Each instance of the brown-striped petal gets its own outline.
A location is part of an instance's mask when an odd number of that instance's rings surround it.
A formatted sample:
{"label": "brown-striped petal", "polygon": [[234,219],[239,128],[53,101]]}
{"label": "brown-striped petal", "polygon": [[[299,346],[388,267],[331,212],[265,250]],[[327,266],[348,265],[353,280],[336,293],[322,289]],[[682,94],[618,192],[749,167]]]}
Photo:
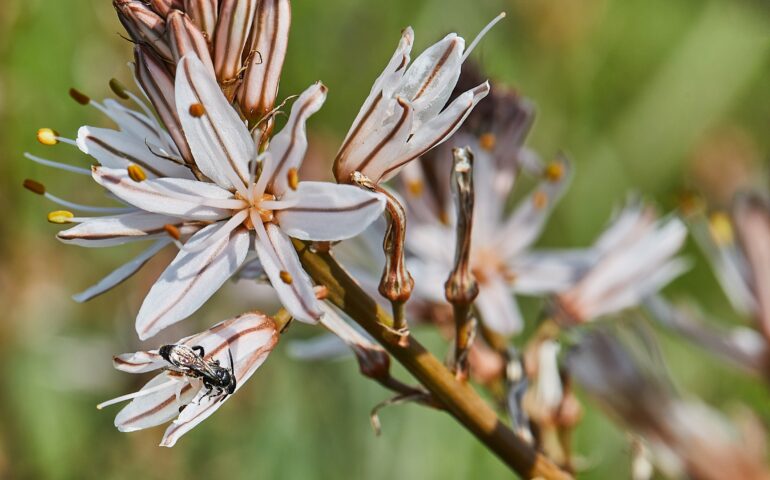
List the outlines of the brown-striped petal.
{"label": "brown-striped petal", "polygon": [[213,43],[213,38],[217,23],[219,4],[219,0],[184,0],[184,9],[187,14],[198,27],[205,35],[209,44]]}
{"label": "brown-striped petal", "polygon": [[153,105],[158,115],[174,141],[180,153],[187,164],[194,165],[193,158],[176,111],[174,79],[166,64],[147,47],[139,45],[135,49],[136,74],[138,82]]}
{"label": "brown-striped petal", "polygon": [[261,118],[273,108],[277,94],[281,72],[287,48],[291,16],[290,0],[262,0],[257,7],[247,54],[249,61],[246,67],[245,76],[238,95],[241,109],[247,119],[253,122]]}
{"label": "brown-striped petal", "polygon": [[214,76],[214,69],[207,42],[203,34],[187,15],[180,11],[174,11],[167,18],[167,35],[168,41],[173,57],[173,64],[176,65],[183,57],[189,53],[194,53],[211,72]]}
{"label": "brown-striped petal", "polygon": [[242,57],[254,17],[255,10],[257,5],[257,0],[221,0],[214,42],[214,62],[217,79],[223,86],[233,83],[237,78],[241,67]]}
{"label": "brown-striped petal", "polygon": [[151,10],[145,3],[135,0],[114,0],[113,4],[117,11],[120,20],[133,40],[138,44],[145,44],[149,45],[162,57],[166,59],[171,59],[171,52],[165,40],[165,21],[156,13]]}

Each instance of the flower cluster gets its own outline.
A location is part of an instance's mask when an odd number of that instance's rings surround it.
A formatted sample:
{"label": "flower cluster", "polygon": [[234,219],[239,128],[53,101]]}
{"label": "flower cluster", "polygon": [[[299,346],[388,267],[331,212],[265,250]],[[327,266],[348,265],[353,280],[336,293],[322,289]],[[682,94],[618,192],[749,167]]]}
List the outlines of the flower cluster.
{"label": "flower cluster", "polygon": [[[48,215],[49,222],[68,226],[56,235],[64,243],[94,248],[151,242],[143,252],[73,298],[80,303],[101,295],[127,280],[164,249],[175,249],[175,256],[148,291],[135,317],[136,334],[143,341],[196,313],[232,277],[270,283],[282,308],[271,317],[255,309],[171,344],[114,357],[114,368],[131,373],[159,372],[138,391],[103,403],[99,408],[130,399],[114,420],[118,430],[132,431],[170,422],[160,445],[169,446],[219,408],[261,366],[293,319],[328,330],[328,336],[290,343],[291,354],[308,361],[353,352],[362,373],[398,395],[373,410],[373,424],[379,407],[407,400],[447,410],[468,425],[487,414],[501,426],[493,434],[551,462],[568,471],[577,468],[569,439],[583,412],[573,387],[577,383],[632,432],[639,452],[652,450],[657,465],[699,478],[726,478],[732,456],[741,478],[768,478],[757,456],[739,450],[727,433],[726,423],[700,404],[674,395],[656,362],[637,361],[621,338],[628,335],[648,353],[656,348],[641,327],[608,326],[645,313],[723,356],[766,376],[770,363],[770,212],[766,198],[758,193],[738,198],[732,216],[660,216],[652,205],[632,196],[590,246],[542,248],[536,245],[575,174],[575,163],[560,152],[549,161],[525,144],[535,116],[534,103],[515,91],[491,85],[467,59],[480,40],[504,15],[494,18],[470,44],[453,32],[411,60],[414,30],[405,28],[393,54],[366,97],[332,163],[336,183],[301,180],[300,171],[308,146],[307,123],[327,100],[327,88],[320,81],[278,104],[280,75],[286,55],[291,13],[289,0],[113,0],[117,14],[134,44],[133,70],[140,96],[113,79],[109,84],[117,99],[95,100],[72,88],[73,100],[98,109],[114,123],[114,128],[82,126],[73,140],[45,127],[37,132],[42,145],[69,144],[94,161],[88,169],[26,154],[31,161],[92,178],[112,204],[103,206],[83,205],[54,196],[38,181],[26,180],[23,186],[62,207]],[[726,341],[669,303],[659,292],[689,269],[690,262],[679,255],[689,228],[711,261],[719,280],[736,309],[756,321]],[[434,326],[455,345],[444,366],[415,341],[409,326]],[[509,412],[514,432],[507,430],[464,383],[469,377],[485,387]],[[412,387],[390,375],[391,358],[398,358],[421,383]],[[518,296],[538,297],[541,315],[534,319],[518,304]],[[487,427],[470,425],[477,434]]]}

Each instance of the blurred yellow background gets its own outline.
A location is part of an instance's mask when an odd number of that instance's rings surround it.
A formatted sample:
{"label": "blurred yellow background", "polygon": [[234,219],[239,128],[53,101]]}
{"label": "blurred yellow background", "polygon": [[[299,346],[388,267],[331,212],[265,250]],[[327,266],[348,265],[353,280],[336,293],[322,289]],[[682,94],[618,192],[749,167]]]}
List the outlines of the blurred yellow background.
{"label": "blurred yellow background", "polygon": [[[53,238],[58,228],[45,222],[45,214],[55,206],[21,188],[24,178],[40,180],[55,194],[74,201],[98,203],[100,192],[89,179],[38,166],[21,157],[24,151],[85,166],[90,160],[68,145],[45,147],[35,142],[36,129],[48,126],[73,139],[80,125],[109,125],[96,110],[75,104],[66,93],[73,86],[97,99],[110,95],[107,83],[112,76],[132,85],[127,66],[131,50],[108,0],[3,0],[0,15],[0,204],[4,205],[0,233],[0,479],[192,479],[196,478],[387,479],[510,478],[503,465],[446,415],[408,404],[383,411],[383,435],[377,439],[369,426],[369,409],[389,394],[358,375],[354,361],[304,365],[287,357],[281,345],[243,391],[172,449],[157,448],[162,428],[122,435],[111,426],[117,407],[97,412],[97,402],[135,389],[147,379],[112,371],[110,355],[139,348],[131,323],[145,292],[166,263],[156,260],[122,287],[81,306],[69,298],[130,257],[126,248],[90,250],[63,245]],[[508,1],[414,0],[367,1],[363,0],[295,0],[290,44],[279,97],[295,94],[319,78],[331,89],[325,108],[310,121],[312,158],[328,164],[372,83],[393,52],[403,26],[414,26],[417,52],[451,30],[471,39],[500,10],[509,14],[485,39],[473,55],[494,80],[510,84],[537,102],[539,114],[529,143],[548,158],[563,149],[575,159],[577,174],[569,193],[558,208],[541,244],[549,246],[584,246],[596,235],[612,210],[632,188],[668,210],[676,205],[676,194],[685,187],[699,187],[716,205],[724,205],[737,187],[766,180],[770,148],[770,4],[763,0],[514,0]],[[730,411],[741,398],[770,422],[766,389],[741,374],[719,364],[677,339],[663,334],[665,354],[679,384]],[[620,432],[591,406],[575,440],[588,468],[580,478],[628,478],[629,454]],[[687,253],[700,263],[668,290],[676,298],[697,297],[704,309],[725,320],[736,320],[699,254],[690,246]],[[255,288],[245,284],[230,285],[199,313],[148,346],[187,334],[256,305],[246,300]],[[442,357],[446,350],[434,333],[416,331]],[[293,326],[288,337],[312,334],[308,328]],[[526,312],[534,319],[539,302],[528,302]]]}

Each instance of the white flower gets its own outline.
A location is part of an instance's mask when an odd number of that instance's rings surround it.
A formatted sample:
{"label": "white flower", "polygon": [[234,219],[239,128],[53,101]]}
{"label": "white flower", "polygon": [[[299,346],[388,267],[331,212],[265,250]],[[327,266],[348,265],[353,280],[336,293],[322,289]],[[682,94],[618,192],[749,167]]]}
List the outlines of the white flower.
{"label": "white flower", "polygon": [[[162,371],[135,393],[119,397],[100,404],[98,409],[127,399],[132,401],[116,415],[115,425],[120,431],[130,432],[174,421],[166,430],[160,446],[172,447],[178,439],[212,414],[228,399],[230,395],[220,398],[207,396],[207,389],[199,378],[190,377],[175,370],[160,356],[157,350],[150,350],[114,356],[114,368],[131,373],[142,373],[159,370]],[[229,368],[231,354],[236,382],[235,391],[239,390],[264,361],[277,343],[279,335],[273,321],[267,316],[257,313],[248,313],[215,325],[206,331],[180,340],[176,343],[191,347],[198,346],[203,348],[205,361],[217,360],[222,367]]]}
{"label": "white flower", "polygon": [[[560,291],[570,286],[583,266],[577,255],[569,252],[531,252],[527,251],[538,238],[555,204],[563,194],[571,178],[571,166],[565,159],[558,160],[543,169],[545,178],[519,205],[510,215],[504,213],[505,204],[510,193],[510,182],[507,188],[490,188],[497,183],[495,162],[487,152],[475,144],[474,175],[475,195],[473,235],[471,243],[470,268],[478,283],[479,293],[475,303],[485,324],[500,334],[509,335],[519,332],[524,323],[512,293],[539,295]],[[445,224],[433,216],[433,221],[410,225],[407,231],[407,246],[414,255],[408,262],[409,269],[415,279],[415,294],[436,302],[444,301],[444,285],[454,261],[452,243],[455,234],[452,217]]]}
{"label": "white flower", "polygon": [[[272,140],[266,152],[258,158],[256,145],[244,123],[222,93],[211,73],[197,57],[187,54],[177,66],[175,91],[177,112],[197,168],[210,182],[191,178],[162,176],[154,171],[148,172],[147,179],[137,178],[135,156],[128,154],[137,138],[126,135],[116,136],[106,150],[130,165],[93,167],[93,178],[113,195],[136,209],[124,215],[86,219],[78,226],[58,234],[62,240],[83,244],[94,242],[121,243],[127,238],[162,236],[163,230],[192,223],[203,227],[193,235],[149,292],[137,316],[136,327],[140,338],[146,339],[168,326],[194,313],[244,262],[252,243],[267,275],[285,307],[298,320],[313,322],[321,315],[309,278],[302,268],[289,238],[323,241],[341,240],[357,235],[383,211],[385,201],[381,196],[350,186],[316,182],[298,182],[297,172],[306,151],[305,125],[307,118],[320,108],[326,98],[326,88],[318,83],[307,89],[294,104],[286,126]],[[148,161],[153,150],[145,145]]]}
{"label": "white flower", "polygon": [[636,306],[644,300],[657,292],[687,269],[689,265],[683,258],[674,257],[684,243],[687,231],[684,225],[678,218],[672,217],[657,219],[653,209],[634,202],[622,211],[594,244],[595,259],[592,266],[573,287],[557,295],[556,301],[561,310],[562,320],[571,323],[580,323]]}
{"label": "white flower", "polygon": [[410,27],[405,29],[395,52],[382,74],[378,77],[352,125],[337,155],[334,166],[335,176],[340,183],[347,183],[351,173],[358,170],[377,184],[392,177],[405,165],[446,140],[459,128],[478,102],[489,93],[488,81],[462,94],[445,107],[459,77],[463,63],[477,41],[505,15],[501,14],[486,27],[466,51],[464,39],[453,32],[427,49],[409,66],[414,33]]}

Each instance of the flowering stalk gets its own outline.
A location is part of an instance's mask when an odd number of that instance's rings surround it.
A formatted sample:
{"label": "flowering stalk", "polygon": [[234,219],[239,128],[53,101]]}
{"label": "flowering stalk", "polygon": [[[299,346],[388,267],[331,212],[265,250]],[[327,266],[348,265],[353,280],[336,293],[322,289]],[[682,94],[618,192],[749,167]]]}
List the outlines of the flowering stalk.
{"label": "flowering stalk", "polygon": [[393,321],[387,314],[348,274],[329,253],[313,251],[308,244],[294,239],[294,245],[304,268],[318,284],[326,286],[328,290],[327,299],[344,311],[371,335],[423,385],[441,405],[514,471],[524,478],[540,478],[548,480],[571,479],[571,475],[563,471],[517,436],[507,427],[469,385],[456,380],[453,374],[434,356],[412,337],[409,342],[391,342],[392,332],[386,326]]}
{"label": "flowering stalk", "polygon": [[470,312],[470,308],[479,292],[477,283],[470,269],[470,259],[474,202],[473,171],[473,155],[469,147],[453,149],[454,164],[452,174],[452,186],[454,190],[457,209],[456,247],[454,268],[445,284],[445,294],[447,301],[453,305],[456,329],[454,359],[454,367],[459,378],[465,378],[467,374],[467,351],[472,341],[474,326]]}
{"label": "flowering stalk", "polygon": [[414,281],[406,267],[405,250],[404,246],[406,233],[406,213],[402,204],[390,193],[359,172],[352,172],[351,177],[351,182],[370,191],[381,193],[386,199],[386,208],[388,224],[383,241],[383,249],[385,256],[385,264],[379,286],[379,292],[392,303],[393,314],[393,329],[403,333],[407,330],[404,305],[411,295],[414,285]]}

